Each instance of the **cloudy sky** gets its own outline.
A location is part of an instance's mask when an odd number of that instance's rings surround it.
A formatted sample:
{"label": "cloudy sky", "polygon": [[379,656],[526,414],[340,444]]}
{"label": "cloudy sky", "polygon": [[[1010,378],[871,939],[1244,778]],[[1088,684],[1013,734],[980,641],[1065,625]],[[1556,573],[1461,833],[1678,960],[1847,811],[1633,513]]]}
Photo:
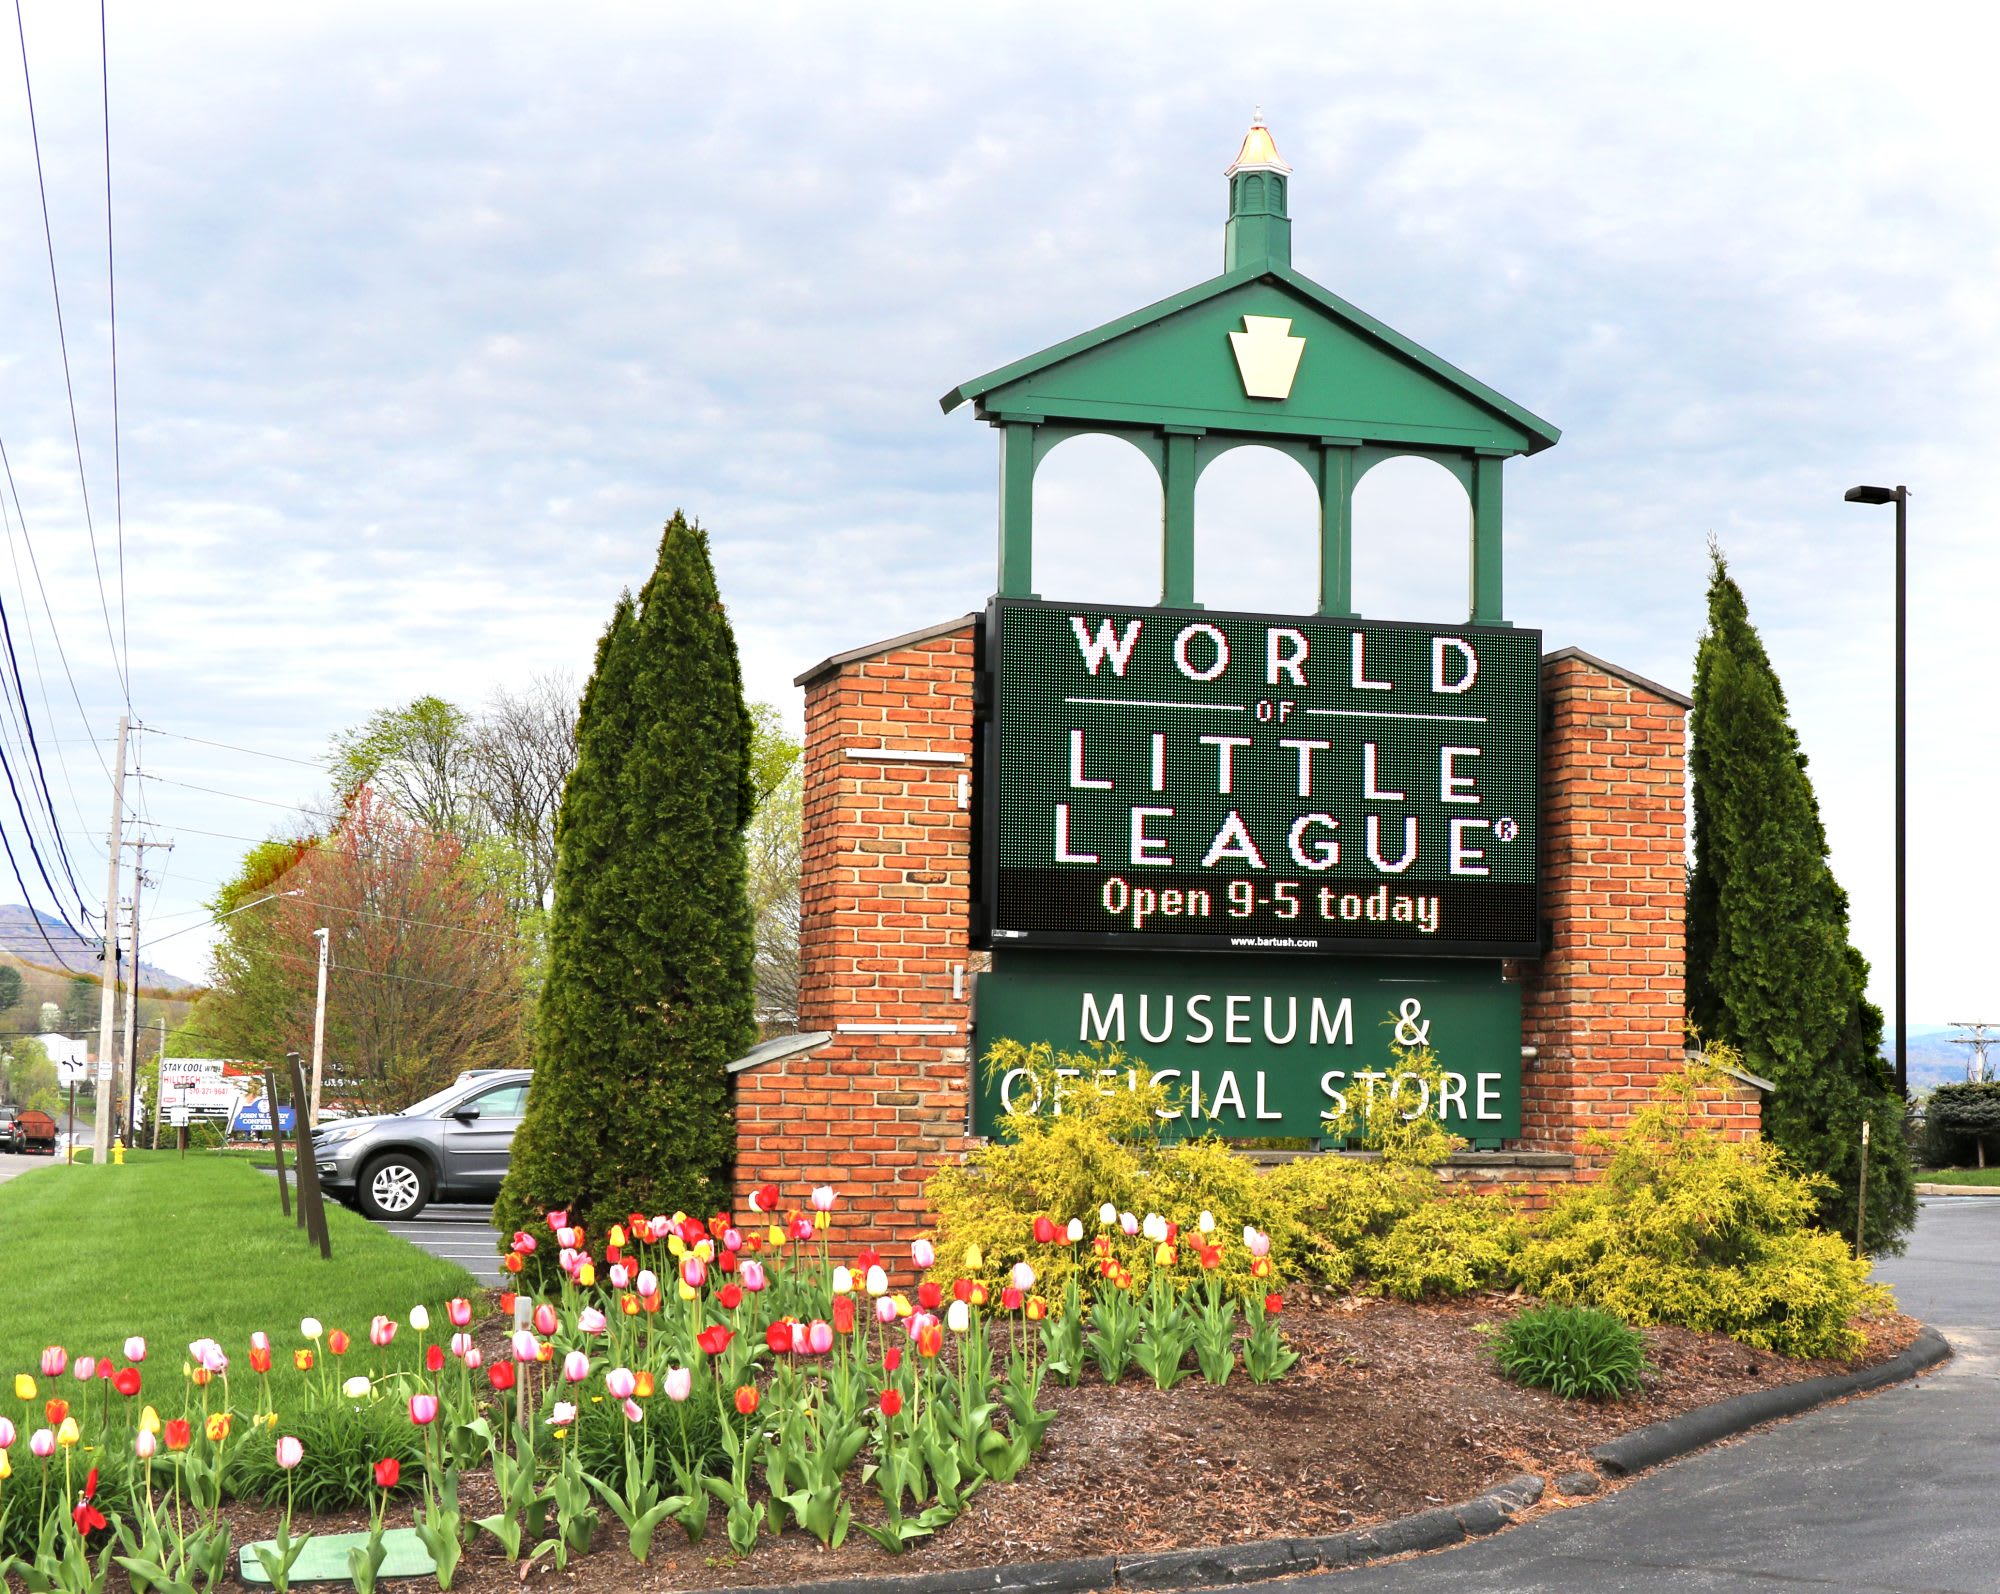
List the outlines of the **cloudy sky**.
{"label": "cloudy sky", "polygon": [[[203,972],[199,904],[250,842],[320,787],[309,762],[371,710],[434,691],[469,705],[549,671],[580,673],[620,587],[644,579],[662,520],[680,506],[709,526],[753,693],[799,715],[791,676],[821,656],[975,608],[993,584],[995,448],[987,428],[936,403],[947,387],[1219,270],[1225,166],[1256,104],[1291,164],[1298,267],[1565,430],[1557,449],[1508,467],[1508,613],[1516,622],[1684,687],[1702,622],[1707,539],[1725,547],[1789,691],[1879,999],[1891,990],[1892,516],[1840,501],[1856,481],[1912,485],[1912,1020],[2000,1017],[1990,793],[2000,782],[1990,456],[2000,423],[1999,121],[1986,64],[1940,8],[1503,6],[848,6],[108,5],[108,53],[122,428],[123,605],[148,834],[177,839],[147,900],[163,965]],[[104,602],[92,573],[16,41],[0,49],[0,422],[46,603],[15,521],[0,581],[80,879],[100,892],[120,606],[104,241],[103,109],[95,6],[24,0],[25,34]],[[1081,598],[1142,598],[1157,492],[1113,444],[1052,455],[1039,486],[1042,591]],[[1463,615],[1463,496],[1413,462],[1371,475],[1358,505],[1358,604],[1384,619]],[[1198,594],[1213,604],[1285,606],[1313,511],[1293,466],[1238,453],[1203,481]]]}

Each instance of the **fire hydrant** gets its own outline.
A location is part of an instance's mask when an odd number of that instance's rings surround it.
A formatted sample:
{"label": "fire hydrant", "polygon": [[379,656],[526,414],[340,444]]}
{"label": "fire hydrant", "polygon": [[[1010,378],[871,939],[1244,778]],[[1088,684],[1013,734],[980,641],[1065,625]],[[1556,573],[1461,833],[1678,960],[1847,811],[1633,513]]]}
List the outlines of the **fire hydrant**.
{"label": "fire hydrant", "polygon": [[113,1162],[115,1166],[123,1166],[125,1158],[125,1150],[122,1136],[115,1139],[112,1150]]}

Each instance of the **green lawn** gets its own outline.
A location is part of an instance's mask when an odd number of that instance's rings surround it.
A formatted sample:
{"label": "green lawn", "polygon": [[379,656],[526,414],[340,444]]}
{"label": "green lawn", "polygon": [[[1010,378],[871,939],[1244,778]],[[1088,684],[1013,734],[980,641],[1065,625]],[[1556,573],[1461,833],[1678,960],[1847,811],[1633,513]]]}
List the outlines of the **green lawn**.
{"label": "green lawn", "polygon": [[1926,1183],[1977,1186],[1991,1186],[2000,1185],[2000,1167],[1982,1169],[1951,1169],[1921,1172],[1917,1175],[1919,1182]]}
{"label": "green lawn", "polygon": [[333,1260],[327,1263],[280,1210],[275,1180],[237,1156],[162,1153],[131,1153],[125,1167],[47,1165],[0,1185],[0,1390],[9,1396],[14,1372],[35,1370],[43,1346],[58,1343],[73,1353],[118,1356],[128,1335],[144,1335],[150,1351],[142,1371],[149,1391],[178,1383],[188,1342],[203,1335],[218,1339],[231,1359],[231,1379],[248,1378],[249,1335],[267,1331],[274,1347],[273,1389],[283,1391],[298,1377],[291,1360],[302,1316],[345,1329],[358,1343],[346,1360],[363,1371],[369,1319],[378,1312],[402,1320],[419,1301],[431,1307],[434,1324],[450,1332],[439,1304],[456,1294],[480,1301],[483,1294],[463,1268],[437,1259],[336,1205],[327,1205]]}

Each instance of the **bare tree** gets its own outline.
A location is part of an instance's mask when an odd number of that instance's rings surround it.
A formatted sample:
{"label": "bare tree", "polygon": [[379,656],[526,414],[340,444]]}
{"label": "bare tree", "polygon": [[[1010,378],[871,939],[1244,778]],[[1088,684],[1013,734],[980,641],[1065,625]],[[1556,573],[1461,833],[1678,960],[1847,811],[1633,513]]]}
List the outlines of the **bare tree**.
{"label": "bare tree", "polygon": [[494,827],[512,841],[523,859],[527,892],[535,908],[543,907],[555,880],[555,821],[577,754],[576,731],[578,692],[572,676],[559,673],[535,677],[522,692],[496,691],[486,712],[473,724],[469,749],[482,799]]}
{"label": "bare tree", "polygon": [[755,962],[758,1020],[765,1033],[784,1033],[796,1029],[799,972],[800,872],[802,834],[802,766],[795,743],[790,763],[768,788],[746,832],[749,892],[756,921]]}

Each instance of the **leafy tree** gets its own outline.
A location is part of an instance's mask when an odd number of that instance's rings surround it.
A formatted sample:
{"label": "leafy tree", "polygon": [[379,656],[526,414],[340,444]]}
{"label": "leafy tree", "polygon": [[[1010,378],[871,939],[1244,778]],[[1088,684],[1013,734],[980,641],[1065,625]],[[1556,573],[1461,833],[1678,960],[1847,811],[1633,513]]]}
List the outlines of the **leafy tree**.
{"label": "leafy tree", "polygon": [[8,1046],[4,1064],[5,1078],[5,1100],[23,1110],[37,1110],[52,1113],[59,1111],[61,1103],[57,1071],[40,1041],[32,1037],[16,1037]]}
{"label": "leafy tree", "polygon": [[225,921],[213,956],[212,995],[201,1004],[202,1053],[274,1060],[290,1049],[310,1051],[317,981],[317,928],[328,928],[331,948],[326,1015],[328,1093],[374,1107],[396,1107],[439,1087],[465,1069],[516,1065],[524,1056],[521,943],[508,906],[458,837],[436,834],[363,789],[355,794],[333,834],[313,841],[280,840],[252,850],[240,875],[220,892],[215,908],[242,907]]}
{"label": "leafy tree", "polygon": [[1833,1183],[1819,1195],[1819,1221],[1842,1233],[1854,1231],[1863,1120],[1873,1125],[1868,1167],[1868,1250],[1899,1250],[1915,1215],[1914,1181],[1902,1126],[1905,1108],[1881,1051],[1882,1015],[1865,997],[1867,964],[1848,939],[1847,898],[1830,871],[1823,824],[1781,687],[1720,550],[1714,548],[1708,623],[1696,659],[1692,751],[1696,861],[1690,885],[1687,986],[1690,1021],[1706,1036],[1732,1044],[1777,1086],[1765,1105],[1764,1132],[1804,1170],[1825,1174]]}
{"label": "leafy tree", "polygon": [[0,1014],[7,1013],[22,1001],[24,993],[24,982],[20,970],[8,964],[0,964]]}
{"label": "leafy tree", "polygon": [[378,797],[430,831],[471,839],[484,828],[483,806],[479,799],[469,716],[456,705],[427,694],[402,707],[378,711],[364,725],[333,738],[332,768],[343,793],[369,786]]}
{"label": "leafy tree", "polygon": [[521,859],[525,911],[541,912],[555,880],[555,822],[565,786],[576,761],[576,688],[568,675],[539,676],[520,694],[497,690],[486,713],[470,726],[469,754],[479,801],[493,826],[511,841]]}
{"label": "leafy tree", "polygon": [[744,703],[734,639],[717,590],[705,533],[677,512],[663,533],[656,568],[636,602],[622,595],[601,641],[578,721],[578,759],[561,807],[547,980],[538,1021],[535,1076],[495,1221],[504,1230],[527,1227],[550,1209],[565,1209],[597,1235],[632,1211],[709,1211],[726,1199],[733,1135],[726,1065],[755,1041],[752,926],[742,832],[753,811],[752,719]]}
{"label": "leafy tree", "polygon": [[1955,1155],[1958,1149],[1954,1142],[1968,1138],[1972,1140],[1979,1168],[1987,1166],[1985,1140],[2000,1133],[2000,1082],[1954,1082],[1940,1085],[1932,1092],[1926,1105],[1926,1115],[1930,1124]]}
{"label": "leafy tree", "polygon": [[80,1035],[96,1025],[101,1017],[101,989],[99,981],[91,975],[72,975],[65,988],[62,1010],[63,1028],[66,1033]]}

